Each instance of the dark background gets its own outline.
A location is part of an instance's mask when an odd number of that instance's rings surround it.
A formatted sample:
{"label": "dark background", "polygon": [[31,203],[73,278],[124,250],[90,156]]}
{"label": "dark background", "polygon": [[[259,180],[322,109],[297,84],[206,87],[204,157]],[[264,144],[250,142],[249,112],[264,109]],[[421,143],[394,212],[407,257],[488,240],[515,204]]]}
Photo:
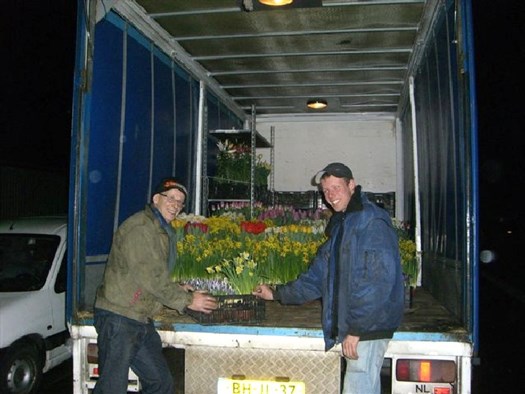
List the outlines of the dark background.
{"label": "dark background", "polygon": [[0,15],[0,39],[2,54],[2,82],[1,86],[2,98],[0,105],[0,165],[6,165],[42,168],[67,172],[68,168],[72,105],[73,77],[76,37],[76,0],[2,0]]}
{"label": "dark background", "polygon": [[[524,89],[522,74],[525,3],[521,0],[473,0],[479,133],[479,179],[481,248],[496,250],[497,260],[480,266],[480,347],[481,367],[477,369],[475,378],[483,382],[473,384],[473,393],[525,392],[522,374],[524,370],[518,349],[523,347],[523,333],[519,319],[524,315],[525,295],[523,284],[525,269],[522,255],[524,207],[524,147],[522,110]],[[68,175],[70,143],[74,61],[76,33],[76,0],[3,0],[0,18],[2,97],[0,104],[0,165],[45,169]]]}

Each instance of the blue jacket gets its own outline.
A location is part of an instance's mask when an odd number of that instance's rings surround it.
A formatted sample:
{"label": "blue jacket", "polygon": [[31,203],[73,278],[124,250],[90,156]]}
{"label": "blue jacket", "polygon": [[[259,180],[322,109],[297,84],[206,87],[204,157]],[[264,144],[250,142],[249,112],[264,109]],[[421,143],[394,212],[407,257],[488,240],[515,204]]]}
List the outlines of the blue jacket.
{"label": "blue jacket", "polygon": [[[343,340],[347,334],[359,336],[361,340],[391,338],[394,332],[400,324],[404,313],[403,290],[403,281],[397,236],[387,212],[369,201],[364,193],[358,188],[344,213],[335,213],[329,225],[330,231],[328,240],[321,246],[306,272],[302,274],[295,280],[284,285],[277,286],[274,298],[284,304],[300,304],[317,299],[322,298],[322,324],[326,350]],[[334,297],[334,286],[338,288],[336,300]]]}

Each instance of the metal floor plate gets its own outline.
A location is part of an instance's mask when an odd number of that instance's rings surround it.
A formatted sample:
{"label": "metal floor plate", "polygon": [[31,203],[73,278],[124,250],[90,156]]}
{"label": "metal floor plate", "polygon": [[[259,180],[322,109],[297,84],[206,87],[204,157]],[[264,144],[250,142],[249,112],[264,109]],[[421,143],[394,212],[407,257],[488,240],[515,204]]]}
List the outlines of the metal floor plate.
{"label": "metal floor plate", "polygon": [[334,352],[263,349],[249,349],[190,346],[185,349],[185,393],[190,394],[216,393],[218,377],[231,377],[235,375],[243,375],[248,379],[274,379],[278,377],[286,377],[293,381],[301,381],[306,383],[306,393],[336,393],[340,392],[341,359],[339,354]]}

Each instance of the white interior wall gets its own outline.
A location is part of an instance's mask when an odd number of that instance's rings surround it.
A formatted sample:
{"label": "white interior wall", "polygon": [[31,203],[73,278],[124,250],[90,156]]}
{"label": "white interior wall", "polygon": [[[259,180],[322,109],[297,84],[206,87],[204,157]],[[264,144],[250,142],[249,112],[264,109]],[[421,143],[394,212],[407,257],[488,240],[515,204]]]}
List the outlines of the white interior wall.
{"label": "white interior wall", "polygon": [[[395,121],[394,117],[383,117],[365,118],[361,116],[332,117],[286,118],[257,118],[257,131],[270,141],[271,137],[271,127],[274,126],[274,190],[279,191],[302,191],[315,190],[315,186],[311,185],[312,177],[327,164],[331,162],[342,162],[350,167],[358,184],[362,185],[364,191],[374,192],[378,193],[396,191],[396,154]],[[263,148],[257,151],[270,163],[270,149]]]}

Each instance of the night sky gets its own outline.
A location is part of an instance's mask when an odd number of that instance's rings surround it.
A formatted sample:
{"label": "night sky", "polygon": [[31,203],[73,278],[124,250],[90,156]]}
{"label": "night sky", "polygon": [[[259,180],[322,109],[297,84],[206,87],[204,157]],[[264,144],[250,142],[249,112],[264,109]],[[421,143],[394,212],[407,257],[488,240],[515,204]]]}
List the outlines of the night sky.
{"label": "night sky", "polygon": [[[0,164],[55,169],[66,172],[68,167],[75,42],[76,36],[76,0],[12,1],[3,3],[0,26],[3,57],[2,64],[2,100],[0,107]],[[524,185],[523,140],[521,135],[524,129],[523,122],[520,116],[524,90],[520,67],[523,56],[523,39],[525,7],[522,0],[474,0],[473,4],[475,37],[480,159],[480,188],[482,219],[489,228],[507,224],[508,217],[522,217],[523,207],[517,190]]]}
{"label": "night sky", "polygon": [[0,164],[5,165],[56,169],[66,172],[68,164],[71,123],[71,113],[76,30],[76,0],[9,0],[3,2],[0,14],[0,36],[2,52],[2,101],[0,105],[0,128],[1,132],[0,149]]}

